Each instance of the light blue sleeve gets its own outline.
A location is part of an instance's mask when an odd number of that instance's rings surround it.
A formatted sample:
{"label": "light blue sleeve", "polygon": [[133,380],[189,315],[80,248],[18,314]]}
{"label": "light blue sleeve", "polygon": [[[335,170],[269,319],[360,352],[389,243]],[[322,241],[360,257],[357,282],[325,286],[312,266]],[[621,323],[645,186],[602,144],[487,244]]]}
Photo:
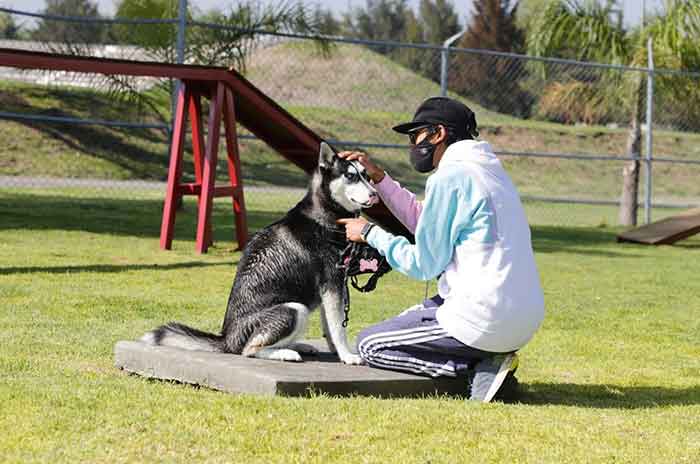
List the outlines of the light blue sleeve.
{"label": "light blue sleeve", "polygon": [[470,178],[459,172],[445,175],[433,175],[428,180],[422,213],[417,224],[415,234],[415,244],[411,244],[404,236],[396,236],[378,227],[372,228],[367,238],[368,243],[384,255],[392,268],[410,277],[420,280],[429,280],[443,272],[453,257],[455,245],[468,238],[481,242],[492,241],[493,231],[494,215],[486,196],[476,188]]}

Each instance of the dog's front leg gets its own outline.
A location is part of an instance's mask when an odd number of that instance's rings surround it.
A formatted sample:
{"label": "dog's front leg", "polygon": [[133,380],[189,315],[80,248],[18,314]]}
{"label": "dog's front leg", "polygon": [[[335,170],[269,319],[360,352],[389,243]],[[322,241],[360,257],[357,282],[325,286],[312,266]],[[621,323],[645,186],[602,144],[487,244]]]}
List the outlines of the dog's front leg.
{"label": "dog's front leg", "polygon": [[346,330],[343,326],[344,314],[344,308],[342,294],[335,288],[324,290],[321,297],[322,301],[322,317],[326,322],[328,334],[335,349],[341,361],[346,364],[352,364],[356,365],[363,364],[361,357],[353,352],[350,348],[347,339]]}
{"label": "dog's front leg", "polygon": [[326,341],[329,348],[330,352],[337,353],[337,349],[336,349],[330,334],[328,323],[326,319],[325,312],[322,307],[320,312],[320,316],[323,335]]}

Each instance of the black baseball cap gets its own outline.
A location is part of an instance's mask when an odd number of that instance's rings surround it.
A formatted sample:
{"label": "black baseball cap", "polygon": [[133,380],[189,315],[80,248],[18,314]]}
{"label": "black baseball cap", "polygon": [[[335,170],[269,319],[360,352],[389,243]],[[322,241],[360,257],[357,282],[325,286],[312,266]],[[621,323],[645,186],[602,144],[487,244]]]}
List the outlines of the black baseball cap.
{"label": "black baseball cap", "polygon": [[409,134],[418,129],[439,124],[443,125],[450,129],[454,135],[462,139],[467,138],[472,138],[478,136],[477,126],[475,115],[472,110],[462,103],[456,100],[446,97],[431,97],[426,100],[420,105],[416,111],[412,121],[394,126],[393,130],[400,133]]}

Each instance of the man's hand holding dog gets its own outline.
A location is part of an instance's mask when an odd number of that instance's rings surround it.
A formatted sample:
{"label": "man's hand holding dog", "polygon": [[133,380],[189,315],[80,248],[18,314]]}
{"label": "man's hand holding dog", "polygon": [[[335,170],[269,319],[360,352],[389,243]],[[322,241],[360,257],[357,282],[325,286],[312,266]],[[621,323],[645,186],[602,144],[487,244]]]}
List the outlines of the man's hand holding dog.
{"label": "man's hand holding dog", "polygon": [[356,218],[347,218],[339,219],[335,222],[345,225],[346,232],[346,236],[347,240],[361,243],[365,243],[365,240],[362,238],[361,233],[364,227],[368,222],[365,218],[360,217]]}
{"label": "man's hand holding dog", "polygon": [[338,156],[348,161],[356,160],[363,165],[369,177],[375,184],[380,182],[384,178],[385,172],[383,169],[370,160],[368,154],[360,151],[345,151],[338,153]]}

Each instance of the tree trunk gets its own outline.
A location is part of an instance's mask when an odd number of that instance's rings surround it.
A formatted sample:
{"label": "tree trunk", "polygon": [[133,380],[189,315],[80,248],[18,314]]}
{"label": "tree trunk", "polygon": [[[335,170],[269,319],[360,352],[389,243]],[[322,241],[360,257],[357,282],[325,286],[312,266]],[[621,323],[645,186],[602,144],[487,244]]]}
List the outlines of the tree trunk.
{"label": "tree trunk", "polygon": [[618,220],[620,225],[627,226],[636,226],[637,222],[639,181],[641,149],[641,123],[644,100],[644,96],[643,92],[644,88],[642,76],[640,73],[636,85],[636,96],[634,106],[634,111],[626,151],[629,157],[635,157],[635,160],[627,161],[623,169],[623,176],[621,201]]}

